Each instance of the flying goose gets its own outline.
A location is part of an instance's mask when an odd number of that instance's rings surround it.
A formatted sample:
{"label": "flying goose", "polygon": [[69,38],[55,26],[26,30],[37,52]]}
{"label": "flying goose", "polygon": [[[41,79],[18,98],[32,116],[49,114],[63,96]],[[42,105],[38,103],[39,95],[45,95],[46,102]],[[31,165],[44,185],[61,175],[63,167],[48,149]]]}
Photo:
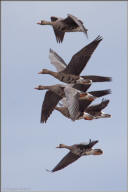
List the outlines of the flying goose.
{"label": "flying goose", "polygon": [[[103,101],[99,104],[89,106],[91,102],[86,100],[85,99],[83,104],[82,102],[82,105],[81,105],[80,101],[81,103],[81,100],[79,100],[79,105],[80,105],[79,108],[80,115],[78,116],[76,120],[85,119],[85,120],[89,120],[103,118],[109,118],[112,116],[109,114],[105,114],[101,111],[105,108],[106,108],[109,102],[109,100],[101,100]],[[71,116],[67,107],[65,106],[61,107],[57,107],[56,105],[55,109],[61,113],[66,117],[70,119],[71,119]],[[82,106],[85,103],[85,108],[83,112],[83,106]]]}
{"label": "flying goose", "polygon": [[41,85],[37,87],[35,87],[35,89],[40,90],[48,90],[45,95],[45,97],[42,105],[41,114],[41,118],[40,122],[43,123],[45,122],[45,124],[47,120],[58,103],[67,93],[67,97],[68,97],[67,88],[68,86],[70,89],[73,95],[75,93],[78,97],[81,101],[81,105],[84,106],[82,102],[85,100],[83,99],[89,100],[91,102],[98,97],[100,97],[110,93],[110,90],[93,91],[91,92],[81,92],[73,88],[72,85],[68,85],[56,84],[57,85],[47,86],[43,86]]}
{"label": "flying goose", "polygon": [[[85,80],[86,80],[85,83],[88,84],[92,83],[92,80],[90,80],[85,76],[79,76],[82,71],[86,65],[91,56],[101,40],[102,40],[102,37],[98,36],[96,39],[82,49],[74,55],[73,56],[71,60],[67,66],[67,67],[64,68],[64,70],[58,72],[54,72],[47,69],[44,69],[38,73],[41,74],[49,74],[61,81],[67,83],[80,83]],[[92,77],[92,78],[96,79],[93,77]]]}
{"label": "flying goose", "polygon": [[[50,48],[49,55],[50,63],[56,68],[57,72],[60,72],[64,70],[67,66],[67,65],[63,59],[54,51],[51,49]],[[107,77],[95,75],[89,75],[85,76],[81,76],[85,79],[93,80],[91,81],[93,82],[102,82],[111,81],[112,79],[111,77]]]}
{"label": "flying goose", "polygon": [[[64,148],[70,150],[70,152],[65,156],[64,157],[50,172],[53,172],[58,171],[66,167],[70,164],[77,160],[78,159],[83,156],[90,155],[99,155],[103,154],[103,151],[100,149],[92,149],[93,146],[97,143],[98,143],[98,140],[92,141],[90,139],[88,143],[84,143],[76,144],[70,146],[63,144],[61,144],[55,148]],[[48,169],[47,171],[49,171]]]}
{"label": "flying goose", "polygon": [[[92,115],[90,112],[89,114],[88,116],[88,111],[85,110],[88,105],[95,99],[97,98],[96,95],[98,96],[100,95],[96,94],[97,93],[99,93],[99,91],[95,92],[95,93],[95,97],[91,100],[92,99],[85,100],[83,96],[80,100],[81,95],[82,97],[82,92],[80,97],[79,98],[78,91],[75,89],[70,89],[70,87],[66,87],[65,90],[66,101],[67,105],[66,106],[68,109],[70,116],[70,118],[74,121],[80,118],[84,118],[90,120],[94,119],[95,116],[101,116],[101,111],[102,107],[105,107],[103,106],[109,103],[107,102],[103,103],[99,106],[91,107],[95,109],[95,115]],[[101,90],[107,93],[106,94],[110,93],[110,90]],[[100,110],[98,114],[98,112],[97,113],[96,115],[96,110],[97,108],[97,112],[99,110]],[[91,94],[92,95],[93,95],[92,91]],[[102,93],[101,96],[103,93],[102,91]],[[88,94],[90,94],[89,92]],[[90,111],[91,113],[91,110]]]}
{"label": "flying goose", "polygon": [[63,19],[65,18],[60,18],[53,16],[51,17],[51,21],[40,20],[42,21],[37,23],[37,24],[42,25],[50,25],[52,26],[56,37],[57,43],[61,43],[63,41],[65,32],[84,32],[88,38],[87,30],[88,31],[84,26],[82,21],[80,20],[76,17],[70,14],[69,15],[68,13],[67,18]]}

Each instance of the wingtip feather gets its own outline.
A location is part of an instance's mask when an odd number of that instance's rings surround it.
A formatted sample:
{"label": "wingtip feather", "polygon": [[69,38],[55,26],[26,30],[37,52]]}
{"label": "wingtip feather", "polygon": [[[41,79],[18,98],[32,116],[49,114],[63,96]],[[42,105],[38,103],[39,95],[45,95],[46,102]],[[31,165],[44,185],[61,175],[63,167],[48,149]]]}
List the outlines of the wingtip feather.
{"label": "wingtip feather", "polygon": [[44,169],[48,172],[53,173],[53,171],[48,169]]}

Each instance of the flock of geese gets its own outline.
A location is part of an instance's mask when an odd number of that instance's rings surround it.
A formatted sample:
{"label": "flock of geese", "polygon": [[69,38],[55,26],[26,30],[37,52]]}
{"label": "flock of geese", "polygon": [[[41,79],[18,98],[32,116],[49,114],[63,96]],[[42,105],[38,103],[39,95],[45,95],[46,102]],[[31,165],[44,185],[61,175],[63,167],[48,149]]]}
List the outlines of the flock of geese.
{"label": "flock of geese", "polygon": [[[50,48],[49,57],[51,64],[55,67],[57,72],[54,72],[47,69],[43,69],[37,74],[48,74],[65,83],[66,84],[59,84],[48,86],[40,85],[34,88],[40,90],[47,90],[44,99],[42,106],[41,113],[41,123],[46,123],[48,119],[54,110],[54,109],[60,112],[64,116],[72,120],[73,121],[82,119],[89,120],[97,119],[102,118],[109,118],[112,116],[109,114],[104,114],[103,109],[107,107],[110,100],[102,99],[101,103],[95,104],[96,105],[91,105],[92,102],[98,98],[107,95],[111,93],[111,89],[92,91],[87,91],[92,84],[96,82],[108,82],[113,79],[110,77],[99,76],[93,75],[81,76],[80,74],[83,70],[88,62],[93,53],[99,44],[102,40],[102,36],[99,36],[79,51],[73,55],[68,65],[56,52],[51,49]],[[63,41],[65,32],[81,32],[85,33],[86,37],[88,37],[87,30],[84,26],[82,21],[69,13],[66,18],[51,17],[51,21],[46,21],[42,20],[36,24],[43,25],[52,25],[56,38],[57,42],[60,43]],[[93,147],[99,140],[91,141],[90,139],[88,143],[84,143],[76,144],[69,146],[61,144],[56,148],[65,148],[69,150],[69,153],[57,164],[55,168],[50,171],[53,172],[60,170],[64,168],[78,159],[82,156],[87,155],[100,155],[104,152],[100,149],[93,149]]]}

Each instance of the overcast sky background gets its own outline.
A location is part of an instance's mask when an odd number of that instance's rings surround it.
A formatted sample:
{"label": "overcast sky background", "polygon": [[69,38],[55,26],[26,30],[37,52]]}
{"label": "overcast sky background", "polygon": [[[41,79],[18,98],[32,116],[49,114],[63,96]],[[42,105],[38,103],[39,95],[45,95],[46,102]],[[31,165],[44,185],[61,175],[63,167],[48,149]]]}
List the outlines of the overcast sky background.
{"label": "overcast sky background", "polygon": [[[127,106],[126,87],[126,68],[127,64],[126,57],[127,50],[126,49],[126,12],[126,2],[109,2],[2,2],[2,190],[19,189],[51,191],[126,191],[126,128],[127,124],[126,119],[127,115],[126,110]],[[48,57],[50,47],[54,50],[68,63],[74,54],[86,45],[95,39],[99,35],[103,36],[103,40],[99,45],[82,73],[86,75],[96,75],[111,76],[114,81],[107,83],[94,83],[89,90],[112,89],[112,94],[105,97],[111,100],[109,106],[103,111],[112,115],[112,119],[102,119],[90,121],[86,121],[82,120],[73,122],[67,119],[58,112],[54,111],[48,120],[46,124],[40,124],[40,113],[45,91],[39,91],[32,89],[39,84],[48,85],[59,83],[60,82],[49,75],[38,75],[37,73],[43,68],[47,68],[55,71],[55,68],[51,65]],[[100,156],[91,156],[83,157],[66,168],[53,174],[46,172],[45,169],[53,169],[55,165],[59,162],[68,151],[65,149],[56,149],[56,146],[61,143],[69,145],[88,141],[91,137],[92,140],[98,139],[99,143],[94,148],[101,148],[105,153]],[[51,16],[65,17],[68,13],[72,14],[81,19],[88,30],[89,39],[82,33],[66,33],[62,44],[57,44],[53,30],[50,26],[40,26],[35,24],[42,19],[49,20]],[[96,101],[96,103],[101,102],[101,98]]]}

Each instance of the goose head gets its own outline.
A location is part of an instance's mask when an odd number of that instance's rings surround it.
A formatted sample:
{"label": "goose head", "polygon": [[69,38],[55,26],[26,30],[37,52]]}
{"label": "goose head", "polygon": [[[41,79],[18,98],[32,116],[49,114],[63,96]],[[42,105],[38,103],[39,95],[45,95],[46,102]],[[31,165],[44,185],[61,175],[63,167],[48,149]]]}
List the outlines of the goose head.
{"label": "goose head", "polygon": [[60,145],[55,148],[65,148],[65,145],[63,144],[58,144]]}
{"label": "goose head", "polygon": [[33,89],[40,90],[44,90],[44,86],[40,85],[36,87]]}
{"label": "goose head", "polygon": [[100,149],[93,149],[93,155],[99,155],[103,154],[103,151]]}
{"label": "goose head", "polygon": [[43,69],[39,72],[37,73],[40,74],[48,74],[49,72],[49,70],[47,69]]}
{"label": "goose head", "polygon": [[103,151],[100,149],[89,149],[91,150],[86,150],[85,154],[88,155],[99,155],[103,154]]}
{"label": "goose head", "polygon": [[41,22],[37,22],[37,24],[42,25],[46,25],[50,23],[50,22],[43,20],[39,21]]}

